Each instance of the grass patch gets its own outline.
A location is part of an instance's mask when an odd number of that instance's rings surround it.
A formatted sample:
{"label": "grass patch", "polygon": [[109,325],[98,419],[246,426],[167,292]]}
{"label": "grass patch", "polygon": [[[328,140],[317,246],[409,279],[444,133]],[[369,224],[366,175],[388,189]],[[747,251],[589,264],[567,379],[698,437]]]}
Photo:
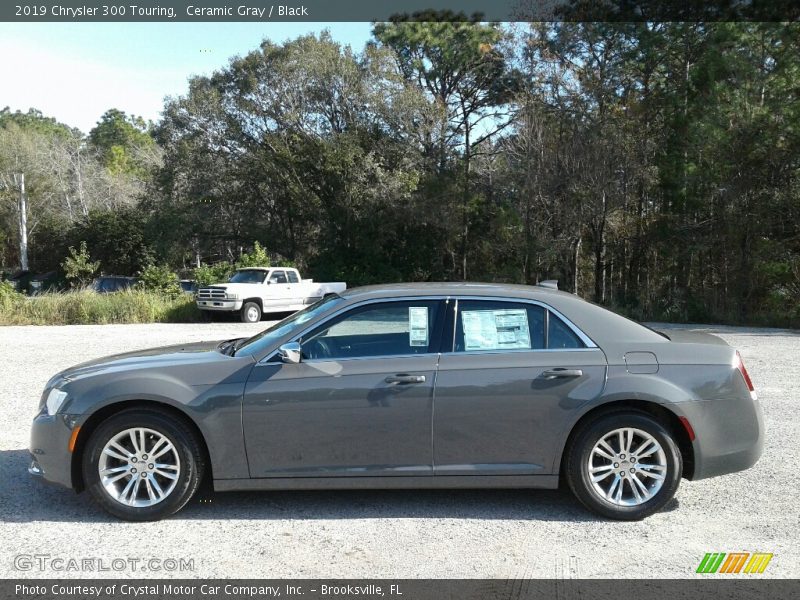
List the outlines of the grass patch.
{"label": "grass patch", "polygon": [[174,323],[201,321],[201,315],[192,297],[184,295],[173,297],[156,292],[132,289],[127,291],[105,294],[98,294],[90,290],[85,290],[63,293],[52,293],[31,297],[16,293],[0,293],[0,325],[56,325],[165,322]]}

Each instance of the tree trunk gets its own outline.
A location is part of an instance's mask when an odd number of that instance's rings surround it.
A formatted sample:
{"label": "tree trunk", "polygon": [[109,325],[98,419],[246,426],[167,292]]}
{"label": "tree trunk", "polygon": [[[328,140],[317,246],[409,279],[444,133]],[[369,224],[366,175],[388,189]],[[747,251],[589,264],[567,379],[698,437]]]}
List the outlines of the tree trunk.
{"label": "tree trunk", "polygon": [[18,210],[19,242],[20,264],[21,270],[25,271],[29,270],[28,253],[28,237],[27,214],[27,201],[25,187],[25,177],[24,172],[14,176],[16,180],[19,189]]}

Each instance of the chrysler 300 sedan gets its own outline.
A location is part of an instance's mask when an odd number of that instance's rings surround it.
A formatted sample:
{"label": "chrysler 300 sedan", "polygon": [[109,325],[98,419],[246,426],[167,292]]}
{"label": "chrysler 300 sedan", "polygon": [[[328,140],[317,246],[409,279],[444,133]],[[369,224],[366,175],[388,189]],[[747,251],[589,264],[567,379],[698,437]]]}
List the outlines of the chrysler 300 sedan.
{"label": "chrysler 300 sedan", "polygon": [[607,518],[637,520],[658,511],[673,497],[682,478],[695,480],[746,469],[758,461],[763,445],[763,418],[753,385],[737,351],[712,335],[683,332],[659,333],[571,295],[548,287],[475,284],[405,284],[359,288],[327,297],[250,338],[166,347],[118,355],[75,366],[54,376],[46,385],[32,429],[30,473],[92,496],[106,511],[126,520],[153,520],[175,513],[190,500],[206,477],[217,491],[372,488],[556,488],[563,480],[586,507]]}

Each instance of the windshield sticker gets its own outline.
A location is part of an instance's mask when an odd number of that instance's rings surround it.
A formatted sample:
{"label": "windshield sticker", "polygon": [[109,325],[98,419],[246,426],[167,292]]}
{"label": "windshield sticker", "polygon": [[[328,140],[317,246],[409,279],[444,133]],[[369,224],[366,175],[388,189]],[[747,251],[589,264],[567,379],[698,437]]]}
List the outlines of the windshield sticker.
{"label": "windshield sticker", "polygon": [[409,307],[409,343],[411,347],[427,346],[429,342],[428,321],[428,307]]}
{"label": "windshield sticker", "polygon": [[463,311],[461,315],[464,337],[465,351],[478,350],[512,349],[519,348],[530,349],[531,345],[527,314],[527,310],[523,309],[485,310]]}

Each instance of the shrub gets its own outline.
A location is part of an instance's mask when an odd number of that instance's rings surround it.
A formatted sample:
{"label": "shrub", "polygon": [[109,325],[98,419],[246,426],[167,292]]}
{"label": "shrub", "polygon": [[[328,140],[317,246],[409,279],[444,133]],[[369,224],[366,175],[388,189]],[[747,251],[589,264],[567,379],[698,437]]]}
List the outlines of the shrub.
{"label": "shrub", "polygon": [[233,273],[233,267],[230,263],[224,262],[218,262],[212,265],[203,263],[193,271],[193,276],[199,288],[213,284],[227,281]]}
{"label": "shrub", "polygon": [[149,265],[138,274],[140,279],[138,286],[142,289],[153,292],[164,294],[173,298],[179,296],[182,292],[178,280],[178,275],[167,266]]}
{"label": "shrub", "polygon": [[270,259],[265,249],[256,240],[252,253],[243,253],[235,263],[235,268],[262,267],[270,267]]}
{"label": "shrub", "polygon": [[99,261],[92,262],[87,249],[87,245],[85,241],[80,241],[80,251],[76,251],[74,247],[69,247],[69,254],[62,264],[67,279],[72,287],[85,287],[91,282],[100,265]]}

